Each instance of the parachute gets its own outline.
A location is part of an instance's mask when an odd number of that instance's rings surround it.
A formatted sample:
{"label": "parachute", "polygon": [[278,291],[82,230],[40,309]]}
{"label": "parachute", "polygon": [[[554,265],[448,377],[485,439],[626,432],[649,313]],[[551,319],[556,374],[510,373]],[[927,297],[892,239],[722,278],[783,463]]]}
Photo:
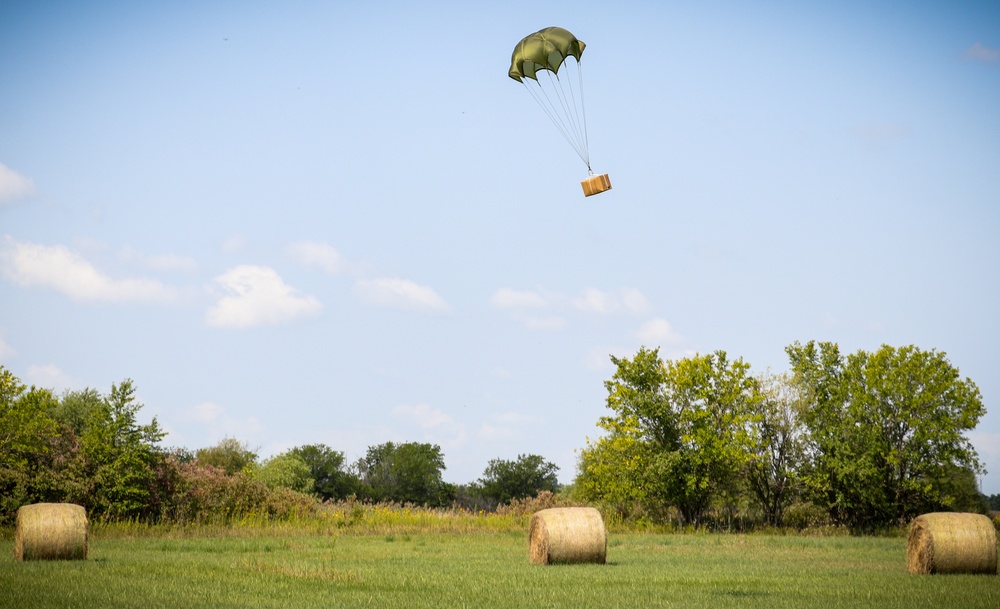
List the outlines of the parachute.
{"label": "parachute", "polygon": [[[591,168],[583,92],[583,74],[580,61],[586,45],[567,30],[559,27],[547,27],[524,38],[514,47],[508,76],[521,83],[550,119],[587,167],[589,177],[581,183],[587,197],[612,188],[607,174],[595,175]],[[576,79],[566,75],[565,65],[571,58],[576,65]],[[564,72],[560,78],[560,68]]]}

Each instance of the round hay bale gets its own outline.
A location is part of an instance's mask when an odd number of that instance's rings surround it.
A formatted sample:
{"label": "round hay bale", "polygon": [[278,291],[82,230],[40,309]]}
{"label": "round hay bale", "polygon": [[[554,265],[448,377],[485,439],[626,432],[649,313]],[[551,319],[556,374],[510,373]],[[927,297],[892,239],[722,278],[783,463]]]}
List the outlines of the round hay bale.
{"label": "round hay bale", "polygon": [[997,536],[993,523],[985,515],[968,513],[929,513],[917,517],[911,524],[908,535],[907,550],[908,571],[913,574],[954,573],[997,574]]}
{"label": "round hay bale", "polygon": [[14,552],[16,560],[86,560],[88,546],[88,523],[85,509],[79,505],[64,503],[40,503],[23,506],[17,511]]}
{"label": "round hay bale", "polygon": [[574,507],[545,509],[535,513],[531,518],[529,536],[529,561],[534,564],[581,563],[591,563],[604,564],[606,560],[607,535],[602,516],[599,511],[593,508]]}

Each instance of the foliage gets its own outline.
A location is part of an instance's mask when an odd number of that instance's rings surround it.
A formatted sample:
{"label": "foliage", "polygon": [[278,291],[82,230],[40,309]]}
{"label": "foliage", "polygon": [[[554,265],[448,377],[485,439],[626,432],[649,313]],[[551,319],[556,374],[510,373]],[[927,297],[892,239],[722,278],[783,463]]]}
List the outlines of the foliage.
{"label": "foliage", "polygon": [[[642,349],[631,359],[612,357],[616,370],[611,380],[605,383],[608,392],[607,405],[615,414],[601,419],[598,424],[610,433],[610,440],[585,455],[582,464],[596,467],[587,470],[580,482],[583,487],[597,490],[598,498],[608,499],[606,488],[618,487],[626,491],[629,500],[640,498],[650,507],[662,511],[665,506],[676,506],[687,523],[697,524],[714,497],[723,497],[737,492],[739,474],[749,459],[749,438],[747,427],[759,398],[755,379],[749,373],[749,366],[741,360],[730,361],[723,351],[663,363],[656,350]],[[632,458],[639,467],[637,482],[627,482],[615,474],[601,475],[600,466],[608,464],[607,456],[637,448]]]}
{"label": "foliage", "polygon": [[156,479],[155,468],[162,455],[155,446],[165,435],[154,417],[149,424],[139,425],[136,414],[143,406],[135,401],[135,389],[131,380],[127,379],[116,385],[112,385],[111,392],[89,415],[81,438],[81,451],[86,461],[87,473],[94,484],[85,506],[95,515],[122,518],[150,518],[157,515],[151,500]]}
{"label": "foliage", "polygon": [[499,459],[491,459],[478,482],[481,494],[492,501],[494,505],[507,503],[514,499],[521,499],[534,496],[543,491],[554,492],[558,490],[558,481],[556,473],[559,468],[555,464],[545,461],[543,457],[532,454],[522,454],[514,461]]}
{"label": "foliage", "polygon": [[373,501],[392,501],[422,505],[448,505],[454,494],[454,489],[443,482],[442,473],[445,468],[443,453],[438,445],[412,442],[397,444],[389,442],[369,447],[365,457],[356,464],[362,481],[361,495]]}
{"label": "foliage", "polygon": [[1000,511],[1000,494],[991,494],[986,498],[988,506],[991,511]]}
{"label": "foliage", "polygon": [[757,404],[757,416],[748,419],[750,435],[750,457],[747,463],[746,476],[748,487],[762,510],[764,519],[771,526],[781,526],[786,508],[798,497],[797,476],[806,457],[806,443],[805,430],[800,420],[800,413],[804,405],[803,389],[790,374],[776,375],[762,375],[758,380],[760,391],[760,399]]}
{"label": "foliage", "polygon": [[835,344],[810,342],[804,345],[796,343],[786,349],[796,376],[810,389],[810,404],[801,417],[809,432],[812,461],[804,481],[829,511],[833,521],[865,530],[901,522],[921,512],[948,508],[950,499],[940,483],[953,468],[981,471],[975,451],[962,432],[973,429],[985,411],[977,386],[970,379],[961,379],[958,372],[939,351],[924,351],[912,346],[896,348],[885,345],[873,353],[862,351],[844,358]]}
{"label": "foliage", "polygon": [[650,470],[650,446],[640,439],[636,421],[619,420],[609,421],[605,422],[610,431],[608,435],[600,437],[595,441],[588,439],[586,447],[581,450],[578,462],[578,475],[574,484],[575,492],[584,498],[606,507],[622,518],[630,518],[642,512],[648,507],[647,482],[645,478]]}
{"label": "foliage", "polygon": [[360,482],[357,477],[344,469],[345,458],[343,452],[334,450],[324,444],[314,444],[295,447],[290,452],[303,460],[309,468],[310,474],[314,481],[313,492],[325,501],[333,499],[345,499],[357,493]]}
{"label": "foliage", "polygon": [[55,420],[66,426],[77,436],[82,435],[90,418],[102,407],[104,399],[96,389],[88,388],[77,391],[68,390],[63,393],[57,405],[53,408],[52,415]]}
{"label": "foliage", "polygon": [[311,474],[311,469],[303,458],[292,452],[286,452],[269,459],[262,463],[255,473],[256,477],[270,489],[284,488],[303,493],[311,493],[314,488],[314,480]]}
{"label": "foliage", "polygon": [[227,475],[233,475],[240,472],[249,471],[256,464],[258,456],[254,451],[250,450],[246,444],[234,438],[226,437],[213,447],[199,449],[195,453],[195,457],[200,464],[213,466],[222,469]]}
{"label": "foliage", "polygon": [[59,427],[50,415],[55,399],[50,391],[45,389],[27,388],[20,380],[4,367],[0,366],[0,520],[9,521],[13,512],[21,505],[46,499],[46,494],[38,483],[38,478],[50,463],[53,450],[50,440],[58,435]]}

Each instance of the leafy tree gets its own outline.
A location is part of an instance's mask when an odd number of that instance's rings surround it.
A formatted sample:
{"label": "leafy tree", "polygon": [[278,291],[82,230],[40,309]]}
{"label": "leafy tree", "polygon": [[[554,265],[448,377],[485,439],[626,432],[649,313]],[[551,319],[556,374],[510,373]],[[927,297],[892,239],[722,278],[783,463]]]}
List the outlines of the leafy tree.
{"label": "leafy tree", "polygon": [[445,468],[443,453],[438,445],[414,442],[397,444],[388,442],[375,446],[369,447],[365,457],[358,462],[357,466],[364,486],[362,490],[370,499],[377,501],[385,500],[435,506],[445,504],[450,500],[449,487],[442,481],[442,473]]}
{"label": "leafy tree", "polygon": [[359,479],[344,468],[345,458],[343,452],[333,450],[324,444],[303,445],[292,449],[291,453],[299,457],[306,463],[315,482],[313,491],[323,500],[338,499],[345,499],[358,492]]}
{"label": "leafy tree", "polygon": [[990,510],[995,511],[1000,511],[1000,494],[992,494],[987,497],[987,503]]}
{"label": "leafy tree", "polygon": [[258,456],[255,452],[251,451],[245,443],[233,438],[226,437],[214,446],[196,450],[195,457],[199,465],[208,465],[220,468],[228,475],[233,475],[239,472],[248,471],[256,464]]}
{"label": "leafy tree", "polygon": [[143,406],[135,401],[135,389],[131,379],[126,379],[118,385],[112,385],[111,392],[104,400],[101,406],[89,414],[81,441],[81,448],[94,486],[88,502],[93,512],[112,517],[134,517],[153,518],[157,511],[151,508],[156,484],[155,466],[163,456],[156,446],[166,434],[162,432],[155,417],[147,425],[139,425],[136,414]]}
{"label": "leafy tree", "polygon": [[803,390],[789,374],[775,375],[763,375],[759,378],[760,394],[756,417],[751,417],[748,422],[750,431],[750,458],[747,463],[746,476],[749,489],[761,507],[765,520],[773,526],[782,526],[784,511],[797,496],[796,477],[806,457],[805,429],[800,420],[799,413],[804,406]]}
{"label": "leafy tree", "polygon": [[[724,351],[663,363],[656,350],[643,348],[631,359],[611,357],[617,369],[611,380],[604,383],[608,392],[607,405],[616,414],[599,420],[599,426],[610,432],[614,442],[639,449],[634,457],[645,465],[640,485],[631,489],[642,493],[654,509],[667,505],[677,507],[686,522],[697,524],[714,497],[723,497],[735,493],[743,466],[749,459],[749,438],[747,426],[759,397],[756,381],[749,373],[749,366],[740,359],[731,362]],[[585,475],[582,485],[589,485]]]}
{"label": "leafy tree", "polygon": [[535,496],[541,491],[558,491],[558,480],[556,474],[559,468],[555,464],[545,461],[541,456],[530,454],[528,455],[519,455],[515,461],[496,459],[489,461],[482,478],[478,481],[482,494],[496,504],[506,504],[512,500]]}
{"label": "leafy tree", "polygon": [[55,420],[66,426],[78,437],[83,434],[87,422],[93,413],[101,408],[103,403],[103,398],[96,389],[89,388],[77,391],[67,390],[63,393],[57,405],[53,410],[52,415]]}
{"label": "leafy tree", "polygon": [[59,433],[59,427],[49,414],[57,401],[48,389],[27,388],[17,377],[4,367],[0,366],[0,519],[8,520],[21,505],[35,501],[49,499],[35,484],[37,475],[49,464],[53,444]]}
{"label": "leafy tree", "polygon": [[299,456],[293,452],[285,452],[263,462],[256,472],[256,477],[270,489],[285,488],[304,493],[309,493],[313,491],[314,483],[309,465]]}
{"label": "leafy tree", "polygon": [[650,509],[648,491],[647,477],[651,466],[650,456],[651,448],[650,444],[641,440],[635,421],[621,421],[609,419],[600,425],[605,427],[614,426],[608,435],[600,437],[595,441],[588,439],[586,447],[580,452],[577,477],[574,482],[575,490],[583,500],[601,503],[625,518],[630,517],[641,511]]}
{"label": "leafy tree", "polygon": [[845,358],[835,344],[810,342],[804,345],[796,343],[786,348],[794,371],[810,390],[810,404],[801,417],[808,430],[813,458],[805,480],[813,492],[826,504],[833,521],[864,529],[904,522],[922,511],[947,505],[948,495],[941,482],[955,468],[982,471],[975,450],[963,433],[974,428],[985,411],[977,386],[969,379],[963,379],[942,352],[921,350],[913,346],[896,348],[886,345],[871,353],[862,350]]}

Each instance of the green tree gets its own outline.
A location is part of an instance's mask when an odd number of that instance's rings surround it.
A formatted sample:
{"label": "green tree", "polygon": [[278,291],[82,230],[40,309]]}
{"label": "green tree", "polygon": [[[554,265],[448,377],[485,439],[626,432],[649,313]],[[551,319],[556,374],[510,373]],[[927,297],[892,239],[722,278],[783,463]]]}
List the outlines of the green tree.
{"label": "green tree", "polygon": [[531,454],[527,455],[521,454],[514,461],[499,459],[490,460],[478,484],[484,497],[496,504],[506,504],[512,500],[535,496],[542,491],[556,492],[559,486],[556,473],[559,468],[555,464],[546,461],[540,456]]}
{"label": "green tree", "polygon": [[158,509],[153,504],[156,487],[155,468],[164,455],[155,447],[166,434],[162,432],[155,417],[149,424],[138,424],[137,414],[143,405],[136,402],[134,385],[130,378],[112,386],[111,391],[99,408],[90,413],[81,439],[81,447],[93,483],[92,494],[87,501],[93,512],[114,518],[128,518],[137,517],[151,519],[158,515]]}
{"label": "green tree", "polygon": [[56,402],[51,392],[46,389],[28,388],[10,371],[0,365],[0,519],[9,520],[21,505],[40,500],[52,500],[39,491],[37,483],[40,473],[44,471],[51,460],[50,455],[53,445],[57,443],[60,431],[58,424],[49,416]]}
{"label": "green tree", "polygon": [[55,420],[69,428],[78,437],[83,434],[87,422],[93,413],[102,407],[103,398],[96,389],[88,388],[82,390],[68,390],[64,391],[57,405],[51,414]]}
{"label": "green tree", "polygon": [[810,342],[804,345],[796,343],[786,348],[794,371],[810,390],[810,404],[801,417],[808,430],[812,460],[805,482],[827,507],[833,521],[863,530],[903,522],[924,510],[948,507],[948,493],[940,482],[955,468],[982,471],[975,450],[963,433],[974,428],[985,411],[977,386],[969,379],[963,379],[942,352],[921,350],[913,346],[896,348],[886,345],[871,353],[862,350],[844,358],[836,344]]}
{"label": "green tree", "polygon": [[345,499],[358,492],[359,480],[351,473],[345,470],[345,458],[343,452],[333,450],[324,444],[303,445],[292,449],[291,453],[299,457],[306,463],[315,482],[313,492],[323,500],[340,499]]}
{"label": "green tree", "polygon": [[445,467],[443,454],[439,446],[425,443],[387,443],[369,447],[365,457],[356,463],[364,486],[362,490],[371,499],[377,501],[385,500],[435,506],[445,504],[451,499],[448,486],[442,481],[442,473]]}
{"label": "green tree", "polygon": [[797,476],[806,456],[805,429],[800,420],[800,412],[804,406],[803,391],[791,374],[777,375],[766,374],[759,377],[760,397],[757,407],[757,416],[749,418],[750,442],[750,457],[747,463],[746,478],[750,490],[760,506],[766,521],[773,526],[782,526],[784,511],[798,495]]}
{"label": "green tree", "polygon": [[312,493],[314,486],[314,481],[308,464],[298,455],[290,451],[266,460],[256,469],[256,477],[270,489],[286,488],[303,493]]}
{"label": "green tree", "polygon": [[233,475],[237,473],[250,470],[256,465],[258,456],[254,451],[250,450],[246,444],[234,438],[226,437],[214,446],[200,449],[195,452],[195,459],[201,465],[213,466],[221,469],[228,475]]}
{"label": "green tree", "polygon": [[578,472],[574,484],[577,493],[585,500],[600,503],[625,519],[659,506],[650,505],[647,489],[651,465],[650,459],[651,445],[641,439],[641,434],[634,421],[609,420],[603,422],[604,427],[615,425],[610,433],[595,440],[588,439],[586,447],[581,450],[578,461]]}
{"label": "green tree", "polygon": [[599,426],[608,431],[615,442],[641,447],[636,458],[644,463],[645,469],[638,486],[653,511],[668,505],[676,506],[687,523],[698,524],[713,498],[725,498],[738,492],[739,475],[749,458],[748,425],[758,399],[757,382],[749,373],[749,366],[740,359],[731,362],[724,351],[664,362],[659,358],[658,351],[643,347],[632,359],[611,357],[617,371],[605,385],[608,392],[607,405],[615,414],[599,421]]}

